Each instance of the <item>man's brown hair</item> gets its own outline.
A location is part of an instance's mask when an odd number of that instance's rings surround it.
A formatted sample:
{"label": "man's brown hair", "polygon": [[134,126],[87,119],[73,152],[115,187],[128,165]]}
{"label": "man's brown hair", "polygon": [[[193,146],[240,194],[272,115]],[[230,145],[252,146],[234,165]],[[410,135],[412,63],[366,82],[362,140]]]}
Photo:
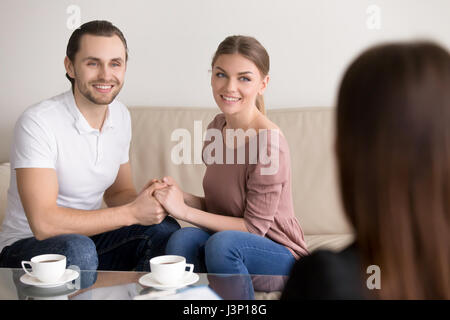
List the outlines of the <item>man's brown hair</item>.
{"label": "man's brown hair", "polygon": [[[68,42],[66,51],[66,55],[73,64],[75,56],[79,49],[81,39],[83,35],[87,34],[96,36],[100,36],[111,37],[116,35],[120,38],[124,45],[126,54],[126,60],[128,60],[128,49],[126,40],[122,32],[115,26],[111,22],[103,20],[95,20],[86,23],[82,25],[73,32]],[[67,78],[74,86],[74,80],[66,73]]]}

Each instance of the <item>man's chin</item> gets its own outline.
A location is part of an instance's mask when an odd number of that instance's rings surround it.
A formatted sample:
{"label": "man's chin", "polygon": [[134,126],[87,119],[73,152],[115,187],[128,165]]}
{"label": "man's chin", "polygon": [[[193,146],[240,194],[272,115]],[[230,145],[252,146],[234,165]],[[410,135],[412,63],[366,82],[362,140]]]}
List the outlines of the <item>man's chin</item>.
{"label": "man's chin", "polygon": [[86,95],[85,97],[90,101],[95,104],[102,105],[108,105],[113,102],[116,97],[118,93],[117,91],[117,93],[113,93],[109,95],[101,97],[97,97],[91,94]]}

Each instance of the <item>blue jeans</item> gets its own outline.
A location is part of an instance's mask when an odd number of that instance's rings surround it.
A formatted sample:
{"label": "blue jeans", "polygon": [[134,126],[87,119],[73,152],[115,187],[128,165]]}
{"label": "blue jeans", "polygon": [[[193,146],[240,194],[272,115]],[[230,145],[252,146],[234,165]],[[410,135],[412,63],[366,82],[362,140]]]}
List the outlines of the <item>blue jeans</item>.
{"label": "blue jeans", "polygon": [[40,241],[33,237],[20,240],[4,248],[0,254],[0,267],[21,268],[21,260],[30,260],[33,256],[50,253],[66,255],[68,266],[75,265],[82,270],[112,270],[125,271],[129,270],[144,271],[150,271],[149,258],[164,254],[166,244],[171,234],[180,228],[179,224],[171,217],[167,217],[160,224],[148,226],[134,225],[107,232],[90,237],[76,234],[68,234],[53,237]]}
{"label": "blue jeans", "polygon": [[255,274],[288,275],[292,267],[296,260],[292,254],[286,247],[275,242],[267,238],[247,232],[233,231],[225,231],[214,233],[210,233],[198,228],[186,227],[175,232],[170,238],[166,247],[166,254],[180,255],[186,257],[187,262],[194,264],[194,271],[223,274]]}

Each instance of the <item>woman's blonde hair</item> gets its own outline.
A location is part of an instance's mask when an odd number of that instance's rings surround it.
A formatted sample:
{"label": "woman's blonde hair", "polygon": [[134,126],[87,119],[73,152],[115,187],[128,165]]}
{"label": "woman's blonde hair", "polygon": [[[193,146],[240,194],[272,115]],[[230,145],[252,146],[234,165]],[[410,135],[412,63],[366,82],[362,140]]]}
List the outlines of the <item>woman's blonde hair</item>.
{"label": "woman's blonde hair", "polygon": [[[255,38],[247,36],[236,35],[234,36],[229,36],[220,43],[213,57],[211,65],[214,67],[214,65],[219,56],[223,54],[233,54],[238,53],[254,63],[264,78],[268,74],[270,66],[270,61],[269,56],[265,48]],[[261,113],[265,114],[264,96],[258,94],[255,102],[256,106]]]}

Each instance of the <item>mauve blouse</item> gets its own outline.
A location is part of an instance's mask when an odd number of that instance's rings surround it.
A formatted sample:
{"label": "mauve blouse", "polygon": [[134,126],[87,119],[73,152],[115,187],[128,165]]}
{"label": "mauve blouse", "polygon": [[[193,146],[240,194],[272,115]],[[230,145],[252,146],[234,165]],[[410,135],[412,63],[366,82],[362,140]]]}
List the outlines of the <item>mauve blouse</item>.
{"label": "mauve blouse", "polygon": [[[203,181],[203,186],[205,197],[206,211],[211,213],[244,218],[245,224],[249,232],[265,237],[285,246],[297,258],[308,254],[303,232],[294,213],[291,186],[291,172],[289,148],[286,140],[283,135],[278,134],[278,143],[273,137],[275,131],[267,130],[266,138],[262,138],[261,132],[251,138],[244,144],[237,148],[228,148],[225,142],[225,137],[218,134],[223,132],[226,121],[224,114],[218,114],[208,126],[208,132],[216,131],[205,142],[203,146],[203,160],[207,167]],[[243,152],[242,148],[245,148],[245,161],[237,161],[239,152]],[[275,157],[278,152],[278,167],[276,167]],[[230,161],[230,156],[227,152],[234,156],[234,161]],[[259,146],[256,153],[251,151],[255,150],[254,145]],[[261,158],[260,153],[264,153],[266,157]],[[221,145],[223,154],[219,155]],[[214,140],[220,138],[222,142]]]}

